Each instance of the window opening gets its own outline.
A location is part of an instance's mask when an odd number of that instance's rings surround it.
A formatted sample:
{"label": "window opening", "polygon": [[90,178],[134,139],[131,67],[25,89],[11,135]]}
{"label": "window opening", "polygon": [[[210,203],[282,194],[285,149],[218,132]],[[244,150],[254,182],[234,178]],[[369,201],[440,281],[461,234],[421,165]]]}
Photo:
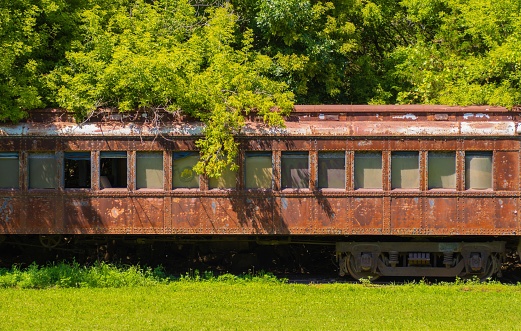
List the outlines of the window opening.
{"label": "window opening", "polygon": [[488,189],[492,188],[492,152],[474,152],[470,153],[466,153],[465,158],[465,189]]}
{"label": "window opening", "polygon": [[429,189],[436,189],[440,188],[449,189],[456,189],[456,152],[428,152],[428,185]]}
{"label": "window opening", "polygon": [[199,176],[193,169],[199,160],[199,153],[195,152],[173,152],[173,188],[199,188]]}
{"label": "window opening", "polygon": [[163,153],[159,152],[138,152],[136,155],[136,188],[139,189],[143,188],[156,189],[163,189]]}
{"label": "window opening", "polygon": [[65,188],[91,188],[91,157],[90,152],[64,152],[64,180]]}
{"label": "window opening", "polygon": [[29,189],[51,189],[56,188],[56,161],[54,153],[31,153],[28,158],[29,168]]}
{"label": "window opening", "polygon": [[345,189],[345,179],[346,175],[345,170],[345,152],[318,152],[318,188],[332,188]]}
{"label": "window opening", "polygon": [[111,188],[127,188],[127,152],[101,152],[100,157],[100,189]]}
{"label": "window opening", "polygon": [[392,189],[402,188],[407,189],[419,189],[419,183],[420,179],[419,174],[419,152],[393,152],[391,158],[391,185]]}
{"label": "window opening", "polygon": [[354,189],[382,189],[382,153],[362,152],[356,152],[354,159]]}
{"label": "window opening", "polygon": [[245,152],[245,188],[248,189],[272,189],[272,179],[273,175],[272,166],[272,152]]}
{"label": "window opening", "polygon": [[0,153],[0,188],[19,188],[19,153]]}
{"label": "window opening", "polygon": [[282,152],[281,159],[281,180],[282,188],[309,188],[309,154],[306,152]]}

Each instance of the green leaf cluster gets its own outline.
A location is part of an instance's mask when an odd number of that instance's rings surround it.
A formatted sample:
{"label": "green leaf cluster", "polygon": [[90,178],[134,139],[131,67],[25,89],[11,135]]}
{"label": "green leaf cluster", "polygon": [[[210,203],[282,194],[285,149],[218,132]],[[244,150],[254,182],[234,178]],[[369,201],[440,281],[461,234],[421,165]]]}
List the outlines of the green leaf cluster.
{"label": "green leaf cluster", "polygon": [[28,110],[41,107],[63,107],[75,112],[78,118],[83,118],[103,106],[123,111],[162,109],[186,115],[206,123],[204,134],[197,144],[201,151],[201,161],[195,169],[214,177],[235,164],[238,149],[235,137],[242,130],[247,114],[255,113],[269,125],[283,125],[282,118],[294,104],[369,104],[421,103],[458,105],[487,104],[511,107],[521,103],[521,0],[492,1],[488,0],[278,0],[117,0],[109,2],[97,0],[80,1],[76,0],[0,0],[0,121],[17,121],[23,118]]}

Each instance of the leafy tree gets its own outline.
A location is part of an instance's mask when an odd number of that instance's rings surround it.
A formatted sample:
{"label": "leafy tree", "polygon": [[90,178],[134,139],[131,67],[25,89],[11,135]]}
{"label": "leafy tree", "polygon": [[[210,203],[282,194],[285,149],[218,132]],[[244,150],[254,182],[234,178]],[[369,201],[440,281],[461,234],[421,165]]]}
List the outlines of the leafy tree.
{"label": "leafy tree", "polygon": [[273,66],[273,59],[252,50],[253,37],[249,29],[242,35],[236,34],[237,18],[230,6],[209,7],[200,15],[196,15],[196,9],[184,0],[173,1],[166,0],[149,3],[139,0],[111,8],[96,6],[82,12],[82,40],[75,41],[66,56],[69,64],[56,69],[49,81],[57,91],[57,99],[61,106],[74,111],[81,116],[86,116],[99,107],[116,107],[121,111],[128,111],[140,108],[162,108],[172,111],[181,111],[203,121],[206,125],[204,137],[196,142],[201,151],[201,160],[195,169],[211,176],[219,176],[226,167],[234,165],[237,154],[237,144],[233,138],[241,129],[244,123],[244,116],[255,110],[270,126],[283,124],[282,115],[291,110],[293,94],[287,91],[287,84],[268,78]]}
{"label": "leafy tree", "polygon": [[410,45],[398,47],[389,54],[389,58],[394,60],[395,68],[389,72],[389,76],[395,77],[396,101],[400,103],[433,103],[466,105],[471,104],[486,104],[510,106],[521,103],[521,22],[521,1],[506,1],[473,0],[469,1],[449,0],[428,1],[408,0],[401,3],[406,7],[408,17],[416,31],[416,37]]}
{"label": "leafy tree", "polygon": [[10,120],[15,121],[19,120],[25,116],[25,110],[46,106],[54,104],[43,78],[47,74],[64,58],[65,51],[69,48],[71,40],[75,38],[77,19],[76,13],[81,7],[81,2],[60,0],[54,1],[18,0],[0,0],[0,48],[2,52],[0,59],[0,121]]}

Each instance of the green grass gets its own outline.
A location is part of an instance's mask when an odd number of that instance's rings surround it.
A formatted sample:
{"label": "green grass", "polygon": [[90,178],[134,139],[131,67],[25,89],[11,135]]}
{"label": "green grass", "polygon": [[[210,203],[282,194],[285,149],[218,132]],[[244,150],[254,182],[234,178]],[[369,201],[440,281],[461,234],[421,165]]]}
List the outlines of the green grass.
{"label": "green grass", "polygon": [[[243,330],[485,330],[515,330],[521,328],[521,285],[505,285],[493,282],[482,284],[475,282],[461,282],[432,285],[417,283],[402,285],[340,284],[317,284],[313,285],[291,284],[279,280],[268,274],[255,276],[245,275],[240,277],[229,275],[214,277],[209,274],[192,274],[173,280],[150,271],[148,275],[139,268],[133,272],[151,280],[145,287],[135,284],[120,286],[91,287],[61,287],[31,288],[11,287],[0,289],[0,330],[198,330],[202,329]],[[130,268],[120,268],[123,273]],[[4,276],[10,272],[4,270]]]}

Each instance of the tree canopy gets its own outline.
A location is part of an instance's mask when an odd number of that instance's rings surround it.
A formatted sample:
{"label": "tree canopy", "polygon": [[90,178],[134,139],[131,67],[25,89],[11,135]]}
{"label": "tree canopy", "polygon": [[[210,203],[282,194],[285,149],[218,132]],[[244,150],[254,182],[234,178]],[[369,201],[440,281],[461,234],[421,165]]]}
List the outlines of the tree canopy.
{"label": "tree canopy", "polygon": [[122,112],[138,109],[163,109],[187,114],[204,122],[206,126],[204,137],[197,142],[202,154],[197,171],[218,177],[226,167],[234,164],[238,148],[233,136],[240,132],[245,116],[253,111],[271,125],[281,125],[283,117],[295,103],[322,104],[372,104],[421,103],[458,105],[485,104],[511,106],[521,103],[521,0],[403,0],[399,2],[390,0],[232,0],[228,1],[158,0],[75,1],[55,0],[0,0],[0,43],[3,55],[0,59],[0,120],[16,121],[22,119],[28,110],[41,107],[62,107],[75,112],[78,118],[86,117],[100,107],[112,107]]}

